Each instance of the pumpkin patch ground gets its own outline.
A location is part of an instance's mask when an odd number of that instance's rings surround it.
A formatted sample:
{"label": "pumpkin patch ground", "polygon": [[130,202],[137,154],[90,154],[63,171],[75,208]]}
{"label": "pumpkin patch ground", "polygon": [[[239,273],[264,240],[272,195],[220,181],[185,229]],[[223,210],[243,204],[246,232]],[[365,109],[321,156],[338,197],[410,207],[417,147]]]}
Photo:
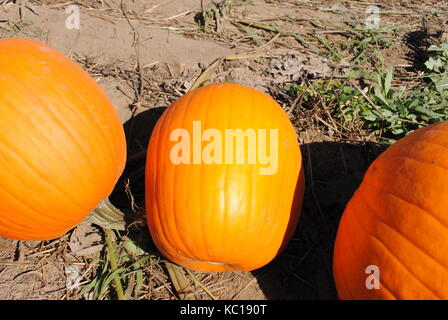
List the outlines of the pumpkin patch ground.
{"label": "pumpkin patch ground", "polygon": [[[122,121],[127,141],[127,161],[125,169],[109,199],[125,213],[126,230],[114,232],[113,242],[125,297],[129,299],[338,299],[333,274],[333,247],[342,213],[371,163],[391,144],[425,124],[448,119],[446,84],[448,77],[448,39],[448,13],[444,1],[381,1],[373,8],[370,1],[238,1],[163,0],[147,1],[48,1],[7,1],[0,1],[0,38],[20,37],[40,41],[58,50],[84,69],[106,91]],[[284,110],[295,130],[300,147],[306,184],[302,208],[297,229],[284,250],[267,265],[252,271],[199,272],[180,267],[170,262],[160,253],[149,234],[145,214],[145,160],[151,132],[168,106],[192,89],[214,82],[238,83],[269,94]],[[0,299],[117,299],[117,285],[112,274],[104,230],[96,225],[82,223],[59,238],[47,241],[18,241],[0,237]]]}

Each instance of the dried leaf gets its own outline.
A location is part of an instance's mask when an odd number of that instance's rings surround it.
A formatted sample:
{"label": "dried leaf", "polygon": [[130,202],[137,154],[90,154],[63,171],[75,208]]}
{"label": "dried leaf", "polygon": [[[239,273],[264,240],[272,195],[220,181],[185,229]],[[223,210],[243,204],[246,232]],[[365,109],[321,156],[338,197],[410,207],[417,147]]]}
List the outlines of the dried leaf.
{"label": "dried leaf", "polygon": [[86,223],[80,223],[77,227],[72,233],[69,241],[69,245],[70,249],[74,254],[78,256],[89,257],[93,258],[98,257],[104,245],[99,243],[102,239],[100,234],[98,233],[98,229],[90,224]]}

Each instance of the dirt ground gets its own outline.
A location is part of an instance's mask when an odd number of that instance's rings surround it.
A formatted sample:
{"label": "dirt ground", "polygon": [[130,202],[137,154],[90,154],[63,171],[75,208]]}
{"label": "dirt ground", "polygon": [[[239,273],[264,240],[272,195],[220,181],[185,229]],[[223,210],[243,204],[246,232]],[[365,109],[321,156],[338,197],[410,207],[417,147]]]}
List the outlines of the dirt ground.
{"label": "dirt ground", "polygon": [[[202,79],[207,83],[217,81],[230,81],[250,86],[270,94],[284,107],[297,130],[307,175],[306,193],[298,229],[294,237],[283,253],[267,266],[253,272],[185,273],[191,280],[201,283],[189,297],[203,299],[337,299],[332,273],[332,251],[340,216],[368,166],[385,148],[378,140],[356,127],[343,130],[334,126],[324,105],[311,109],[303,108],[285,89],[288,85],[309,83],[313,80],[345,76],[346,57],[356,54],[347,49],[337,64],[332,49],[337,41],[349,41],[355,36],[346,29],[362,28],[365,23],[367,3],[362,1],[267,1],[216,1],[184,0],[119,1],[115,0],[43,1],[16,1],[0,0],[0,37],[26,37],[44,42],[60,51],[82,66],[104,89],[113,102],[124,124],[128,140],[128,165],[111,198],[134,222],[124,235],[143,249],[150,258],[141,267],[145,278],[136,294],[134,285],[128,285],[127,296],[137,299],[179,299],[164,265],[165,258],[157,252],[149,237],[143,216],[144,208],[144,159],[141,155],[145,151],[152,128],[164,109]],[[83,290],[101,270],[101,262],[104,257],[104,236],[101,230],[92,225],[82,224],[61,238],[44,242],[23,242],[0,238],[0,299],[93,299],[91,291]],[[381,22],[384,26],[403,25],[386,34],[390,45],[383,49],[384,64],[393,65],[402,77],[419,74],[419,51],[423,41],[434,41],[444,35],[444,27],[448,31],[446,1],[387,1],[377,2],[382,11]],[[80,9],[80,29],[66,29],[66,22],[70,14],[65,11],[70,4]],[[138,282],[138,277],[130,277],[129,283]],[[113,292],[103,297],[114,299]],[[133,196],[129,207],[129,194]]]}

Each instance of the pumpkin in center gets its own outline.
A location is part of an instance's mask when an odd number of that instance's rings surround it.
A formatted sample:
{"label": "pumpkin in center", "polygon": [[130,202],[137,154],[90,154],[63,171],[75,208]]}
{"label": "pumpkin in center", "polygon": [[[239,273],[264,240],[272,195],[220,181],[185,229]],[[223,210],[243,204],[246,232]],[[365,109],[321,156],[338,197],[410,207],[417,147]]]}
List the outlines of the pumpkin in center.
{"label": "pumpkin in center", "polygon": [[188,268],[201,271],[252,270],[259,268],[270,262],[284,247],[292,235],[296,227],[303,197],[304,179],[301,161],[301,154],[294,128],[284,110],[269,96],[257,90],[231,83],[215,83],[186,94],[167,108],[159,120],[151,136],[147,157],[146,172],[146,197],[147,219],[152,238],[161,253],[174,262]]}

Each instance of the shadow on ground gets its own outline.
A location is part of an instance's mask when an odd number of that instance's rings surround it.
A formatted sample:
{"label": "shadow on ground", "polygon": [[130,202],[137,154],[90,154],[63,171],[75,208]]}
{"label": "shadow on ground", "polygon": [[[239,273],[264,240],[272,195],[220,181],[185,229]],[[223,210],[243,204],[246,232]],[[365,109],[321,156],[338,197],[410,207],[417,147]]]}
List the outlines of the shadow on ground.
{"label": "shadow on ground", "polygon": [[301,145],[304,166],[306,170],[306,186],[303,207],[297,229],[293,238],[283,252],[272,263],[252,273],[257,277],[259,285],[268,299],[338,299],[333,279],[332,266],[333,247],[339,222],[344,208],[361,182],[364,174],[370,164],[379,154],[385,150],[385,146],[372,143],[357,145],[334,142],[318,142]]}
{"label": "shadow on ground", "polygon": [[144,207],[144,184],[146,155],[150,137],[155,126],[158,120],[166,108],[161,107],[152,108],[138,114],[130,119],[123,125],[126,137],[127,145],[127,162],[124,171],[117,184],[116,188],[112,194],[111,198],[114,203],[122,209],[126,211],[132,210],[132,203],[138,207]]}
{"label": "shadow on ground", "polygon": [[[305,197],[298,227],[293,238],[282,253],[268,265],[252,272],[267,299],[337,299],[332,270],[332,257],[333,247],[340,218],[345,206],[360,183],[365,172],[370,164],[386,147],[372,143],[357,145],[334,142],[318,142],[302,145],[301,147],[306,177]],[[111,197],[112,202],[125,212],[128,223],[129,236],[146,250],[153,253],[158,251],[152,242],[146,226],[144,206],[144,181],[146,152],[151,133],[157,121],[166,108],[152,108],[137,115],[124,124],[128,146],[128,163]]]}
{"label": "shadow on ground", "polygon": [[131,118],[123,124],[127,143],[127,162],[124,171],[116,185],[114,190],[110,197],[111,202],[125,213],[125,220],[127,223],[128,237],[135,241],[144,249],[151,252],[155,252],[157,250],[152,242],[146,224],[145,209],[145,173],[146,155],[150,137],[155,126],[158,120],[166,108],[164,107],[155,107],[142,112]]}
{"label": "shadow on ground", "polygon": [[404,40],[405,44],[409,47],[410,51],[406,55],[409,60],[412,64],[411,68],[415,70],[415,71],[426,72],[427,70],[425,63],[428,59],[429,54],[427,49],[433,44],[438,43],[438,40],[443,34],[442,30],[437,30],[429,31],[426,27],[421,29],[409,32],[405,35]]}

